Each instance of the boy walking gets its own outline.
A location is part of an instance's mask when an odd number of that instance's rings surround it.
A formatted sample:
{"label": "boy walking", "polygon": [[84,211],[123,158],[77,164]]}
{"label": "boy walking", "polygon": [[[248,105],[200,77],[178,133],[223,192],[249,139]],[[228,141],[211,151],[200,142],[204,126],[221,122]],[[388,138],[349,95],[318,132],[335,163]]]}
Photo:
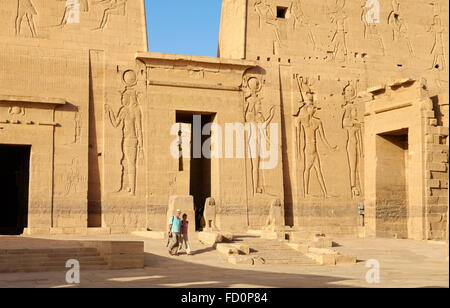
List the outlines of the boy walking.
{"label": "boy walking", "polygon": [[183,245],[184,243],[185,247],[187,255],[192,255],[189,243],[188,235],[189,225],[189,221],[186,219],[188,218],[187,214],[183,214],[182,219],[182,227],[181,225],[182,236],[181,238],[182,240],[180,244],[180,249]]}

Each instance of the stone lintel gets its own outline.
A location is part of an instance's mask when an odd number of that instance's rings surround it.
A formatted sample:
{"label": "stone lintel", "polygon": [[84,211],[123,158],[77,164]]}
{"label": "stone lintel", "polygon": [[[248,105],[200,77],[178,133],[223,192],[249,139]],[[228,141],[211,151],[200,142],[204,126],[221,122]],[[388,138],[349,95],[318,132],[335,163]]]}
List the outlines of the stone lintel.
{"label": "stone lintel", "polygon": [[41,104],[58,105],[62,105],[66,104],[66,100],[58,98],[39,97],[33,96],[24,96],[8,95],[4,95],[0,94],[0,104],[3,103],[22,103]]}
{"label": "stone lintel", "polygon": [[175,66],[185,65],[186,62],[195,67],[209,66],[208,67],[213,65],[218,67],[218,68],[226,66],[237,67],[244,70],[257,66],[256,62],[247,60],[226,59],[214,57],[196,56],[187,55],[169,54],[153,52],[139,52],[135,54],[136,59],[139,60],[148,65],[149,64],[161,62],[171,62]]}

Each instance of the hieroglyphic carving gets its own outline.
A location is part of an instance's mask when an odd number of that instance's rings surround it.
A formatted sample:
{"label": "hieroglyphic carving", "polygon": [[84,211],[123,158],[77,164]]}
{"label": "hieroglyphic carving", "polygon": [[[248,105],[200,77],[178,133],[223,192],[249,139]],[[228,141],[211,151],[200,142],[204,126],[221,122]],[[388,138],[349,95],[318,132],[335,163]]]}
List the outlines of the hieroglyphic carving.
{"label": "hieroglyphic carving", "polygon": [[311,29],[311,24],[308,17],[306,15],[303,10],[303,4],[301,0],[294,0],[292,3],[290,10],[291,10],[291,14],[294,18],[294,22],[293,25],[295,30],[297,26],[297,25],[301,28],[305,29],[309,41],[312,45],[314,50],[316,49],[316,41]]}
{"label": "hieroglyphic carving", "polygon": [[121,102],[122,106],[116,115],[109,105],[104,106],[109,117],[111,124],[116,128],[120,128],[122,132],[122,140],[121,145],[122,157],[120,162],[122,167],[121,180],[121,184],[118,192],[127,192],[134,195],[136,191],[137,171],[138,157],[143,158],[143,142],[142,119],[142,115],[137,92],[134,88],[137,84],[137,76],[134,71],[128,70],[123,73],[122,78],[125,87],[121,94]]}
{"label": "hieroglyphic carving", "polygon": [[248,157],[251,163],[253,194],[260,194],[264,193],[264,185],[262,180],[260,164],[261,158],[261,147],[264,146],[263,141],[270,144],[270,140],[267,132],[267,128],[274,116],[275,108],[273,105],[270,110],[270,115],[266,117],[263,113],[262,106],[262,102],[263,98],[260,95],[262,87],[262,82],[257,76],[245,76],[243,85],[244,93],[244,114],[245,122],[250,125],[247,138],[248,144]]}
{"label": "hieroglyphic carving", "polygon": [[21,32],[21,28],[24,18],[26,18],[32,37],[37,37],[36,27],[35,26],[34,19],[34,15],[37,15],[37,12],[31,0],[17,0],[17,13],[15,23],[15,31],[16,35],[20,35]]}
{"label": "hieroglyphic carving", "polygon": [[82,114],[80,108],[81,107],[77,107],[77,111],[75,112],[74,119],[74,137],[73,144],[79,144],[81,140],[82,119]]}
{"label": "hieroglyphic carving", "polygon": [[316,104],[313,92],[311,88],[312,85],[308,79],[295,75],[299,88],[301,96],[300,101],[300,106],[294,110],[296,138],[296,148],[303,161],[303,189],[305,197],[310,195],[310,190],[311,172],[313,167],[316,172],[320,187],[325,198],[330,198],[326,185],[323,174],[320,157],[317,146],[318,138],[332,151],[336,151],[338,146],[331,146],[326,137],[322,121],[316,114],[317,110],[321,109]]}
{"label": "hieroglyphic carving", "polygon": [[331,22],[334,26],[333,33],[331,37],[329,52],[331,53],[331,60],[335,61],[338,56],[341,56],[341,61],[345,61],[348,53],[347,43],[346,39],[347,35],[346,22],[347,16],[344,10],[346,4],[346,0],[335,0],[334,6],[328,8],[328,14]]}
{"label": "hieroglyphic carving", "polygon": [[434,14],[433,21],[426,31],[432,33],[433,37],[433,44],[430,53],[433,57],[433,61],[432,64],[431,69],[444,70],[446,66],[446,60],[444,38],[445,29],[443,26],[442,20],[440,14],[440,9],[437,3],[432,3],[433,7],[433,12]]}
{"label": "hieroglyphic carving", "polygon": [[274,54],[278,53],[276,46],[281,47],[281,35],[277,19],[274,13],[270,4],[266,3],[266,0],[256,0],[254,7],[259,17],[259,27],[261,30],[264,23],[271,28],[274,32],[276,40],[274,42]]}
{"label": "hieroglyphic carving", "polygon": [[114,15],[125,16],[126,12],[126,8],[127,0],[98,0],[94,3],[96,4],[100,4],[105,5],[103,12],[102,20],[101,21],[99,27],[98,27],[92,30],[99,30],[104,29],[111,15]]}
{"label": "hieroglyphic carving", "polygon": [[383,55],[385,55],[385,46],[383,38],[378,29],[378,25],[380,22],[379,15],[380,5],[379,0],[364,0],[364,3],[362,7],[362,14],[361,19],[363,23],[364,27],[364,38],[370,40],[376,41],[379,45]]}
{"label": "hieroglyphic carving", "polygon": [[342,127],[346,132],[346,136],[347,140],[346,147],[348,161],[350,174],[351,191],[352,197],[360,197],[362,189],[360,170],[360,165],[362,162],[363,157],[362,124],[358,117],[358,111],[355,105],[355,100],[357,96],[357,90],[350,82],[344,89],[342,94],[345,100],[342,109],[344,110],[342,122]]}
{"label": "hieroglyphic carving", "polygon": [[391,5],[392,5],[392,9],[388,16],[388,23],[392,29],[392,38],[394,42],[406,41],[407,46],[409,52],[411,56],[415,56],[415,52],[411,41],[408,33],[408,29],[401,14],[400,7],[400,3],[396,0],[392,0]]}
{"label": "hieroglyphic carving", "polygon": [[11,115],[17,115],[24,116],[25,114],[25,108],[16,106],[15,106],[8,108],[8,113]]}

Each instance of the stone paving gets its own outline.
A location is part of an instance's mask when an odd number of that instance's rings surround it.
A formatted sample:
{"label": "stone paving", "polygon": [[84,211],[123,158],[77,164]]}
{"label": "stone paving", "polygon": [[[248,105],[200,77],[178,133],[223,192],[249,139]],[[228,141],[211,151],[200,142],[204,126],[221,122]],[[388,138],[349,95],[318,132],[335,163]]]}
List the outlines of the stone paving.
{"label": "stone paving", "polygon": [[[81,287],[110,287],[114,288],[147,287],[165,288],[170,287],[195,288],[260,287],[285,287],[289,288],[304,287],[310,288],[317,287],[389,287],[402,288],[449,287],[449,265],[447,257],[447,246],[439,243],[404,240],[374,239],[334,239],[341,245],[335,249],[344,253],[358,256],[359,263],[355,265],[323,266],[309,265],[305,266],[283,265],[233,265],[228,263],[223,255],[211,248],[206,247],[197,241],[192,241],[193,257],[183,254],[178,257],[170,257],[166,251],[164,240],[155,240],[129,235],[115,236],[53,236],[47,238],[55,240],[75,240],[79,239],[100,240],[141,240],[145,242],[145,269],[113,271],[81,271],[81,285],[66,285],[64,272],[0,274],[0,287],[62,288]],[[366,283],[365,277],[367,272],[366,261],[372,259],[379,260],[381,268],[381,283],[375,285]],[[22,241],[23,245],[37,240],[28,238]],[[3,242],[0,236],[0,248]]]}

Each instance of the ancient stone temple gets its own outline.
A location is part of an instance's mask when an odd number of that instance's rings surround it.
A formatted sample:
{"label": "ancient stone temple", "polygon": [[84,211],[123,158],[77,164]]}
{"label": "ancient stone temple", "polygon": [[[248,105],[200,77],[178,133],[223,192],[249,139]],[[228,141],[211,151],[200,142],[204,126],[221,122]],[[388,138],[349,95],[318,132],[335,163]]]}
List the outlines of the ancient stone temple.
{"label": "ancient stone temple", "polygon": [[144,230],[166,230],[168,209],[181,208],[195,217],[197,228],[237,231],[268,228],[316,231],[331,235],[443,240],[447,237],[448,195],[448,0],[223,0],[218,58],[148,52],[144,0],[90,0],[5,0],[0,8],[0,234],[37,234],[97,232],[116,233]]}

